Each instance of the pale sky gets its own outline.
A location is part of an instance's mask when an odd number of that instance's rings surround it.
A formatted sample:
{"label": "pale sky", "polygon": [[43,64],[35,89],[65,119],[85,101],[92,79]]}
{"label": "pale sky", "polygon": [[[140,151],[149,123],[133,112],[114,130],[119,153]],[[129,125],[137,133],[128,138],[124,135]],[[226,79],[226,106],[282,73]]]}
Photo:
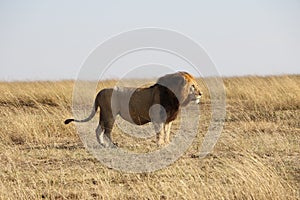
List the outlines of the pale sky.
{"label": "pale sky", "polygon": [[[220,74],[224,76],[247,75],[300,74],[300,0],[232,0],[224,1],[220,0],[204,1],[161,1],[157,0],[145,1],[134,0],[130,1],[101,1],[47,0],[43,1],[33,0],[0,0],[0,80],[43,80],[76,79],[81,66],[92,50],[112,36],[122,32],[144,27],[154,27],[170,29],[184,34],[193,39],[203,47],[215,64]],[[118,72],[111,70],[111,77],[117,77]]]}

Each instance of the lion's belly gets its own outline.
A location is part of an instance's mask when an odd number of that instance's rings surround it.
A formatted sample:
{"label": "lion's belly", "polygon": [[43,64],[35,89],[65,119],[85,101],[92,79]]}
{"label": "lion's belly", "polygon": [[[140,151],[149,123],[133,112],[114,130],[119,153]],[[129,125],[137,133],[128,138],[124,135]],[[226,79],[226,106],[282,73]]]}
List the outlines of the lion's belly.
{"label": "lion's belly", "polygon": [[142,125],[147,123],[151,121],[151,119],[149,115],[149,110],[153,104],[153,96],[152,89],[148,88],[146,89],[142,89],[136,90],[132,95],[129,104],[129,112],[132,119],[134,123],[138,125]]}
{"label": "lion's belly", "polygon": [[138,112],[134,109],[129,109],[129,112],[125,111],[127,112],[119,112],[119,114],[123,119],[127,121],[138,125],[142,125],[147,123],[151,121],[150,116],[149,118],[149,114],[143,114],[144,112],[143,113],[139,112]]}
{"label": "lion's belly", "polygon": [[149,112],[148,110],[144,110],[143,112],[140,112],[140,109],[138,113],[135,109],[130,109],[130,116],[133,122],[138,125],[142,125],[147,123],[151,121],[151,120],[149,116]]}
{"label": "lion's belly", "polygon": [[148,100],[151,99],[151,93],[147,94],[145,93],[143,89],[142,91],[133,89],[134,88],[122,88],[122,90],[119,89],[118,93],[116,94],[118,95],[116,99],[118,103],[115,103],[115,105],[118,105],[118,113],[123,119],[127,121],[138,125],[142,125],[147,123],[151,121],[151,120],[149,116],[149,110],[150,106],[147,104],[151,104],[152,103]]}

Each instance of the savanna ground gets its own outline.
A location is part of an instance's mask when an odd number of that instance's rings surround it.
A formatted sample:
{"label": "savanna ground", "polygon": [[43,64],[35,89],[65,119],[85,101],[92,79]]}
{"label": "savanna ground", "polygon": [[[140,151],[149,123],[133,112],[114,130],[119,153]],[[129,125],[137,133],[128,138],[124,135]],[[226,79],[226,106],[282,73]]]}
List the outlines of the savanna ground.
{"label": "savanna ground", "polygon": [[[108,168],[95,159],[83,146],[74,125],[63,125],[64,119],[73,116],[71,112],[73,81],[45,82],[0,82],[0,180],[0,199],[7,199],[299,199],[300,175],[300,75],[287,76],[225,78],[224,82],[226,90],[227,112],[223,131],[212,153],[203,159],[194,158],[190,155],[196,154],[200,150],[202,139],[205,134],[210,121],[210,98],[202,80],[204,95],[200,106],[202,114],[200,120],[200,127],[196,138],[191,146],[180,159],[173,164],[165,168],[154,172],[137,174],[122,172]],[[115,127],[113,131],[113,139],[118,142],[120,147],[131,150],[144,149],[155,147],[155,138],[145,141],[128,137]],[[114,81],[103,82],[100,87],[113,86]]]}

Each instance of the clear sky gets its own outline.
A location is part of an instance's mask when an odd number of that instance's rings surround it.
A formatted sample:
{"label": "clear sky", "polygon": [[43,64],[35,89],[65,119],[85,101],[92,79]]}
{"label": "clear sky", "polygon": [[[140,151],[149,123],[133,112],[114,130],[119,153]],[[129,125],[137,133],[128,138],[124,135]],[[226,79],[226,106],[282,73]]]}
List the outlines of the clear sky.
{"label": "clear sky", "polygon": [[[121,32],[143,27],[157,27],[171,29],[182,33],[190,37],[203,46],[216,65],[220,74],[225,76],[242,75],[300,74],[300,0],[244,0],[178,1],[174,0],[166,1],[155,0],[147,1],[130,0],[126,1],[103,1],[47,0],[43,1],[33,0],[0,0],[0,80],[33,80],[40,79],[45,80],[72,79],[76,78],[82,64],[92,50],[108,38]],[[113,78],[117,72],[112,71]]]}

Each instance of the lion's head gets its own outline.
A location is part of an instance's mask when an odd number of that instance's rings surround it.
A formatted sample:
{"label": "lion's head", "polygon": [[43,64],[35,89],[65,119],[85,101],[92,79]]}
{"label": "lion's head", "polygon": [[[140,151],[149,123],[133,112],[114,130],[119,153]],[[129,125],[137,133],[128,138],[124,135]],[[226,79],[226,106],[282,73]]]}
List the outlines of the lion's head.
{"label": "lion's head", "polygon": [[176,96],[181,106],[186,106],[189,102],[194,101],[198,104],[200,103],[200,100],[202,93],[198,84],[196,80],[193,76],[186,72],[176,72],[178,73],[168,74],[158,79],[157,84],[163,85],[164,86],[171,90]]}

